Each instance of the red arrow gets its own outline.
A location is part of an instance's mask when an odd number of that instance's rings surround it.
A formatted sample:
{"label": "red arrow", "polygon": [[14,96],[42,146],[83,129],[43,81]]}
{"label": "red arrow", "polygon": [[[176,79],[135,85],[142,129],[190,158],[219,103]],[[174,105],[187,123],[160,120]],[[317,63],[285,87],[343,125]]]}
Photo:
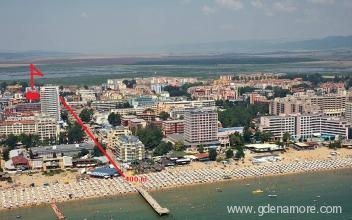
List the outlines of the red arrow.
{"label": "red arrow", "polygon": [[43,76],[43,73],[38,69],[33,65],[35,64],[30,64],[30,85],[33,91],[34,89],[34,76]]}

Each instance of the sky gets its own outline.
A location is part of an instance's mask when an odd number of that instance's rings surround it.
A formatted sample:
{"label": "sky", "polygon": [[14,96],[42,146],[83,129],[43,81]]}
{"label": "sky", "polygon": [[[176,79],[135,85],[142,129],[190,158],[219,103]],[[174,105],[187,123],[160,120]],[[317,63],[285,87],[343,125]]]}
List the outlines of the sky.
{"label": "sky", "polygon": [[179,45],[191,43],[228,41],[237,40],[280,39],[291,40],[321,38],[328,36],[345,35],[352,35],[352,0],[189,0],[46,0],[0,0],[0,52],[37,50],[86,53],[115,54],[141,53],[169,45]]}

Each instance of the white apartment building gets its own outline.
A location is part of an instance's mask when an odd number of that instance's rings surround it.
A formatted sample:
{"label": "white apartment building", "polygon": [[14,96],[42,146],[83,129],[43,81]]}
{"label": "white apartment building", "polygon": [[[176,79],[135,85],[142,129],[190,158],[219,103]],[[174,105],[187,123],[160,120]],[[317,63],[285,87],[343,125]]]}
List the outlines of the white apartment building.
{"label": "white apartment building", "polygon": [[117,159],[118,160],[124,162],[130,162],[136,160],[141,160],[145,158],[145,148],[143,144],[138,138],[138,137],[131,135],[120,135],[116,140],[116,144],[114,147],[113,151]]}
{"label": "white apartment building", "polygon": [[281,117],[283,116],[266,116],[260,118],[260,124],[259,129],[262,131],[268,131],[272,133],[273,137],[277,138],[281,137],[287,132],[292,135],[296,133],[295,130],[295,117],[293,116]]}
{"label": "white apartment building", "polygon": [[214,108],[200,108],[194,109],[185,112],[184,119],[185,124],[184,125],[184,139],[192,145],[193,143],[194,145],[205,144],[211,142],[215,142],[219,139],[217,138],[218,128],[218,115]]}
{"label": "white apartment building", "polygon": [[107,139],[107,147],[113,150],[114,148],[117,144],[118,138],[123,135],[130,135],[133,133],[125,127],[121,126],[118,126],[114,128],[109,130],[106,137]]}
{"label": "white apartment building", "polygon": [[60,120],[60,110],[59,91],[59,87],[57,86],[44,86],[40,88],[41,110],[41,112],[50,116],[54,118],[58,121]]}
{"label": "white apartment building", "polygon": [[77,91],[78,95],[80,95],[83,102],[94,101],[96,101],[96,94],[94,90],[85,89],[81,89]]}
{"label": "white apartment building", "polygon": [[296,138],[309,138],[316,135],[331,135],[341,137],[348,137],[348,131],[352,124],[335,116],[328,116],[321,114],[293,114],[291,115],[269,116],[264,116],[260,118],[260,122],[259,129],[262,131],[270,131],[275,138],[281,138],[286,131],[292,136]]}
{"label": "white apartment building", "polygon": [[346,104],[346,108],[345,117],[348,122],[352,123],[352,102],[347,102]]}

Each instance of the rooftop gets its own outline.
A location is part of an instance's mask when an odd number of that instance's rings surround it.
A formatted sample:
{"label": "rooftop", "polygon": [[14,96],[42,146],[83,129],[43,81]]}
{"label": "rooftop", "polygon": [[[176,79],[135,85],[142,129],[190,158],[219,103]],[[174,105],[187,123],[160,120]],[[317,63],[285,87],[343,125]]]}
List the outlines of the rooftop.
{"label": "rooftop", "polygon": [[119,140],[125,143],[135,143],[139,142],[139,140],[137,136],[131,135],[121,135],[119,138]]}

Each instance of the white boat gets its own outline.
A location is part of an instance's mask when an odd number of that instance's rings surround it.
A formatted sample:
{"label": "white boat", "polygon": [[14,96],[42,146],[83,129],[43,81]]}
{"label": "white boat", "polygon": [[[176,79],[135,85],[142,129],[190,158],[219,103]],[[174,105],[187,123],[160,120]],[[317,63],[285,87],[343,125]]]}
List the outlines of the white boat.
{"label": "white boat", "polygon": [[273,194],[269,194],[268,197],[273,198],[275,198],[279,195]]}

